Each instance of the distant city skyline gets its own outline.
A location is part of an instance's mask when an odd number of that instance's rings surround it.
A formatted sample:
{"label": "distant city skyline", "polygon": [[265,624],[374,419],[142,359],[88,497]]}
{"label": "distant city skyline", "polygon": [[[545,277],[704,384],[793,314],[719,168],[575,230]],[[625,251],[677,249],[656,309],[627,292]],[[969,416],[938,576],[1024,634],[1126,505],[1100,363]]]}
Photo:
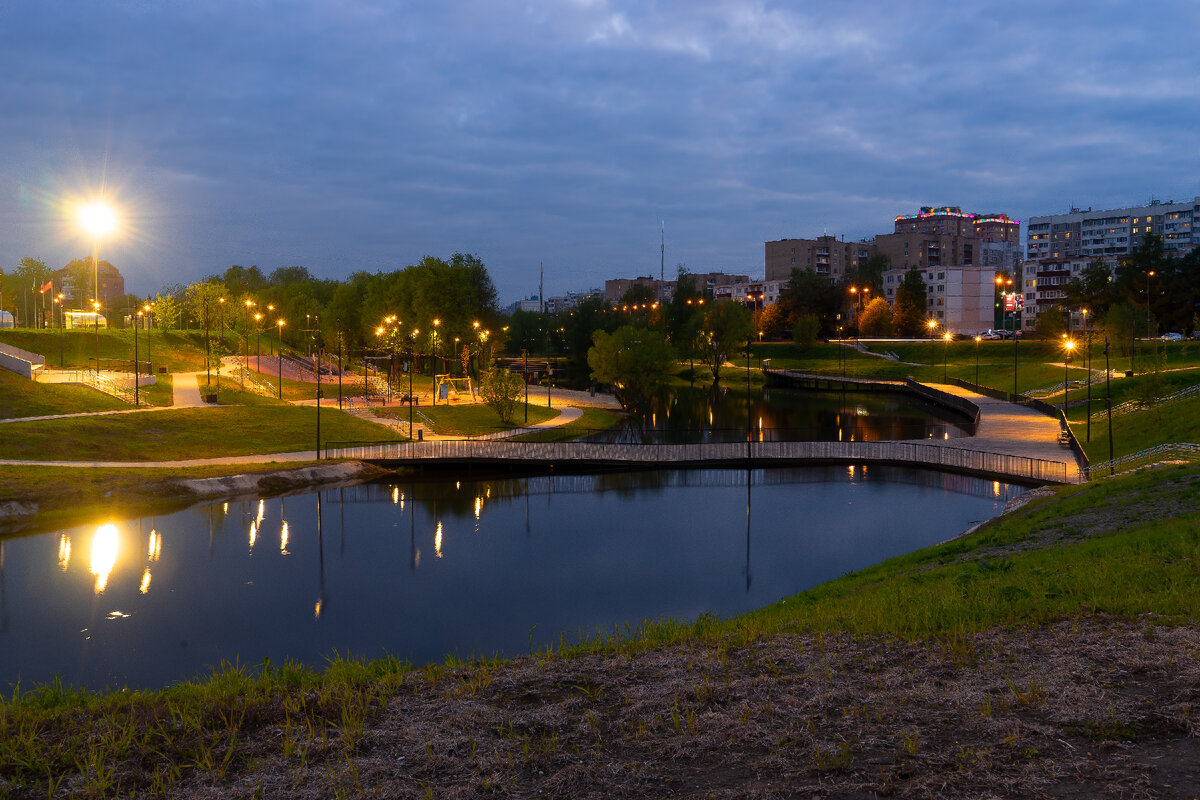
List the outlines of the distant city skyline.
{"label": "distant city skyline", "polygon": [[1200,195],[1199,57],[1194,46],[1200,6],[1173,0],[1133,13],[1123,4],[1095,4],[1083,15],[1067,4],[805,3],[782,5],[717,0],[647,4],[601,0],[531,1],[518,8],[486,3],[283,2],[182,4],[64,0],[51,5],[20,1],[0,6],[0,61],[5,73],[0,144],[0,266],[9,272],[25,255],[44,259],[52,269],[91,253],[91,243],[70,221],[69,202],[90,197],[103,185],[122,213],[122,230],[100,246],[100,257],[119,267],[129,290],[143,295],[241,264],[265,271],[300,264],[322,279],[400,268],[426,255],[479,254],[506,304],[538,292],[538,262],[544,264],[546,296],[601,286],[606,278],[658,275],[660,226],[665,222],[667,278],[681,261],[693,270],[762,273],[764,241],[831,234],[855,240],[891,231],[893,217],[933,205],[1007,214],[1021,221],[1080,207],[1117,208]]}

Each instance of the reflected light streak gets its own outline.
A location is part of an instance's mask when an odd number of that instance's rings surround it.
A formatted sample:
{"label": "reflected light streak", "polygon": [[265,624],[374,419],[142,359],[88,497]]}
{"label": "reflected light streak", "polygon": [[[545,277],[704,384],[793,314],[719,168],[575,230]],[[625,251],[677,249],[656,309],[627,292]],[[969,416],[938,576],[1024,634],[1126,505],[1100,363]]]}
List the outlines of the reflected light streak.
{"label": "reflected light streak", "polygon": [[322,600],[318,599],[315,604],[314,609],[314,619],[319,620],[321,615],[322,609]]}
{"label": "reflected light streak", "polygon": [[392,500],[393,504],[398,504],[400,500],[399,489],[394,487],[392,491]]}
{"label": "reflected light streak", "polygon": [[144,571],[139,589],[140,593],[144,595],[148,593],[151,583],[151,572],[149,567],[146,567]]}
{"label": "reflected light streak", "polygon": [[455,486],[456,491],[457,491],[461,489],[461,481],[456,481]]}
{"label": "reflected light streak", "polygon": [[227,515],[228,513],[228,502],[224,502],[223,505],[223,515]]}
{"label": "reflected light streak", "polygon": [[1000,485],[999,481],[993,481],[993,491],[994,497],[998,498],[1000,495]]}
{"label": "reflected light streak", "polygon": [[158,534],[156,530],[152,530],[149,535],[149,539],[147,557],[152,562],[158,561],[161,554],[162,538],[160,534]]}
{"label": "reflected light streak", "polygon": [[64,533],[60,535],[59,548],[59,564],[61,571],[66,572],[69,568],[71,552],[71,543],[69,535]]}
{"label": "reflected light streak", "polygon": [[283,555],[291,555],[287,549],[289,534],[288,522],[284,521],[281,526],[281,530],[280,553]]}
{"label": "reflected light streak", "polygon": [[94,593],[99,594],[105,591],[108,579],[115,566],[119,545],[119,536],[116,527],[111,524],[106,524],[97,528],[92,541],[92,550],[90,568],[91,573],[96,576]]}
{"label": "reflected light streak", "polygon": [[265,517],[265,500],[260,499],[256,518],[256,521],[260,526]]}
{"label": "reflected light streak", "polygon": [[848,468],[849,479],[854,479],[855,475],[855,471],[856,467],[854,465],[850,465]]}
{"label": "reflected light streak", "polygon": [[435,554],[438,559],[443,557],[442,549],[443,531],[443,524],[439,521],[437,524],[435,535]]}
{"label": "reflected light streak", "polygon": [[483,505],[483,498],[476,496],[474,504],[474,515],[477,522],[480,518]]}
{"label": "reflected light streak", "polygon": [[251,551],[255,545],[257,536],[257,522],[253,520],[250,524],[249,533],[249,546]]}

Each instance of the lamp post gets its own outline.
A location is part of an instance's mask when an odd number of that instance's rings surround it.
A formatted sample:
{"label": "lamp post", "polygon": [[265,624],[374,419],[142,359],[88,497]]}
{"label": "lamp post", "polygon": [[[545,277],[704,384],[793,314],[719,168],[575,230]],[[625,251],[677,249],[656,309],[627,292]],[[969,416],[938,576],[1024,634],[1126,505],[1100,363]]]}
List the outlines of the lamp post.
{"label": "lamp post", "polygon": [[[930,338],[931,346],[935,340],[934,335],[938,324],[935,319],[929,319],[926,323]],[[936,356],[931,354],[931,367],[935,362]]]}
{"label": "lamp post", "polygon": [[1115,473],[1115,468],[1113,464],[1114,456],[1114,449],[1112,427],[1111,377],[1111,371],[1109,359],[1109,341],[1106,335],[1104,346],[1104,353],[1106,360],[1106,392],[1107,396],[1106,400],[1108,423],[1110,476]]}
{"label": "lamp post", "polygon": [[255,322],[256,342],[256,372],[261,373],[261,324],[262,314],[257,312],[254,315]]}
{"label": "lamp post", "polygon": [[980,345],[982,337],[977,334],[974,338],[976,345],[976,386],[979,386],[979,365]]}
{"label": "lamp post", "polygon": [[943,336],[945,344],[944,347],[944,383],[948,383],[948,347],[953,335],[948,330]]}
{"label": "lamp post", "polygon": [[148,301],[143,307],[145,314],[147,337],[147,352],[148,376],[153,374],[151,349],[152,343],[152,320],[151,313],[153,309],[152,305]]}
{"label": "lamp post", "polygon": [[1069,358],[1075,347],[1075,342],[1071,339],[1067,339],[1064,343],[1064,378],[1063,401],[1062,411],[1064,419],[1066,419],[1068,395],[1068,376],[1067,371]]}
{"label": "lamp post", "polygon": [[279,399],[282,400],[282,328],[287,323],[281,318],[277,323],[279,334],[278,357],[278,383]]}
{"label": "lamp post", "polygon": [[415,367],[415,337],[419,334],[419,329],[414,329],[410,336],[410,340],[408,372],[410,379],[409,404],[409,435],[410,441],[413,437],[413,374]]}
{"label": "lamp post", "polygon": [[60,369],[64,369],[64,325],[65,309],[63,305],[64,297],[64,293],[59,293],[54,299],[54,303],[58,306],[60,327]]}
{"label": "lamp post", "polygon": [[95,343],[96,371],[99,375],[99,345],[98,328],[100,301],[98,278],[98,255],[100,239],[115,228],[116,218],[112,208],[102,201],[96,201],[81,207],[78,212],[78,219],[84,229],[92,236],[93,248],[93,292]]}
{"label": "lamp post", "polygon": [[342,409],[342,330],[340,317],[336,321],[338,332],[338,408]]}
{"label": "lamp post", "polygon": [[139,321],[143,314],[143,312],[139,310],[134,320],[134,336],[135,354],[133,366],[133,371],[135,387],[135,407],[140,407],[140,386],[138,362],[139,361],[138,344],[138,327]]}
{"label": "lamp post", "polygon": [[1091,365],[1091,331],[1088,319],[1088,308],[1082,309],[1083,320],[1086,333],[1087,373],[1086,389],[1087,395],[1086,441],[1090,443],[1090,423],[1091,395],[1090,391],[1093,375]]}

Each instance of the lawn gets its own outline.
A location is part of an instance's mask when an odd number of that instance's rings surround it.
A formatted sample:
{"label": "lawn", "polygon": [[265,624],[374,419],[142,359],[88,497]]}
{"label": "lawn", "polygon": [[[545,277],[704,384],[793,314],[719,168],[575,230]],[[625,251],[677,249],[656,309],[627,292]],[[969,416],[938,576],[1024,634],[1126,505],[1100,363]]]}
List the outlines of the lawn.
{"label": "lawn", "polygon": [[[1200,444],[1200,397],[1194,397],[1113,417],[1113,457],[1117,458],[1162,444],[1186,442]],[[1079,413],[1077,421],[1072,421],[1072,429],[1091,462],[1109,461],[1108,420],[1103,416],[1092,422],[1089,441],[1083,415]],[[1103,407],[1103,402],[1093,404],[1096,411]]]}
{"label": "lawn", "polygon": [[[0,459],[133,461],[146,460],[176,460],[312,450],[316,445],[316,408],[264,403],[254,396],[223,388],[223,400],[243,399],[258,405],[231,405],[192,409],[177,409],[133,414],[6,424],[0,446]],[[386,428],[327,407],[321,413],[321,442],[402,440]]]}
{"label": "lawn", "polygon": [[4,369],[0,369],[0,418],[10,419],[24,417],[128,409],[133,407],[122,401],[87,387],[67,384],[43,384],[34,382]]}
{"label": "lawn", "polygon": [[[502,423],[497,413],[484,404],[456,405],[452,406],[442,405],[435,406],[423,405],[414,408],[431,422],[434,434],[448,436],[472,436],[507,430],[548,420],[559,415],[559,411],[534,404],[532,397],[528,409],[528,423],[525,422],[525,405],[519,404],[512,424]],[[383,407],[376,411],[377,415],[408,421],[409,416],[408,407]],[[416,421],[422,421],[420,417],[415,417]]]}
{"label": "lawn", "polygon": [[513,437],[512,441],[541,442],[551,442],[572,441],[594,433],[612,428],[624,415],[603,408],[584,407],[582,416],[577,420],[545,430]]}

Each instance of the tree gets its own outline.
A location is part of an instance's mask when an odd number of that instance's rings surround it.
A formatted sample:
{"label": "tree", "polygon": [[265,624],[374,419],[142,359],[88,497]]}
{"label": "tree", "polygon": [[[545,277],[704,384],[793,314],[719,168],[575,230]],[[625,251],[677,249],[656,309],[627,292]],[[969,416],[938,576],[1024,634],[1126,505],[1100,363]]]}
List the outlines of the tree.
{"label": "tree", "polygon": [[793,322],[792,332],[794,341],[801,351],[808,351],[816,343],[820,330],[820,320],[813,314],[803,314]]}
{"label": "tree", "polygon": [[594,380],[611,385],[618,400],[626,410],[641,411],[648,407],[651,399],[665,384],[675,357],[673,351],[660,332],[652,329],[638,329],[626,324],[610,334],[600,329],[593,334],[593,345],[588,352],[588,362]]}
{"label": "tree", "polygon": [[842,309],[844,300],[841,288],[822,275],[818,275],[811,269],[801,270],[793,268],[788,284],[781,293],[778,303],[782,306],[787,319],[793,321],[802,315],[809,314],[817,317],[823,329],[831,332],[836,330],[838,316]]}
{"label": "tree", "polygon": [[722,302],[712,306],[705,315],[703,327],[700,334],[699,360],[708,365],[712,370],[715,382],[720,380],[720,370],[731,354],[739,350],[754,334],[750,311],[740,303]]}
{"label": "tree", "polygon": [[892,311],[886,299],[882,297],[875,297],[866,305],[860,317],[860,335],[871,336],[891,336],[893,329]]}
{"label": "tree", "polygon": [[926,284],[920,270],[914,267],[906,272],[896,292],[896,297],[893,307],[893,325],[897,334],[903,336],[919,336],[924,332],[926,313]]}
{"label": "tree", "polygon": [[860,288],[867,287],[877,296],[881,295],[883,288],[883,272],[890,266],[890,258],[885,254],[880,253],[872,256],[859,264],[857,268],[846,275],[843,284],[853,285]]}
{"label": "tree", "polygon": [[157,325],[165,330],[173,329],[180,327],[180,319],[182,312],[182,304],[174,294],[167,292],[157,294],[154,301],[153,312]]}
{"label": "tree", "polygon": [[783,309],[779,304],[775,303],[764,308],[759,315],[758,328],[767,338],[778,338],[782,336],[786,325],[786,318]]}
{"label": "tree", "polygon": [[29,257],[24,257],[14,272],[17,278],[17,283],[21,287],[24,301],[23,306],[26,310],[23,316],[26,325],[30,325],[34,319],[45,319],[42,315],[38,313],[37,303],[45,303],[44,295],[39,295],[40,288],[49,278],[51,272],[42,260]]}
{"label": "tree", "polygon": [[1057,340],[1066,330],[1063,311],[1056,308],[1050,308],[1038,313],[1035,323],[1035,334],[1040,338],[1046,340]]}
{"label": "tree", "polygon": [[487,406],[496,412],[502,422],[506,424],[513,424],[517,403],[524,390],[523,382],[520,376],[500,368],[491,368],[482,372],[479,394]]}

